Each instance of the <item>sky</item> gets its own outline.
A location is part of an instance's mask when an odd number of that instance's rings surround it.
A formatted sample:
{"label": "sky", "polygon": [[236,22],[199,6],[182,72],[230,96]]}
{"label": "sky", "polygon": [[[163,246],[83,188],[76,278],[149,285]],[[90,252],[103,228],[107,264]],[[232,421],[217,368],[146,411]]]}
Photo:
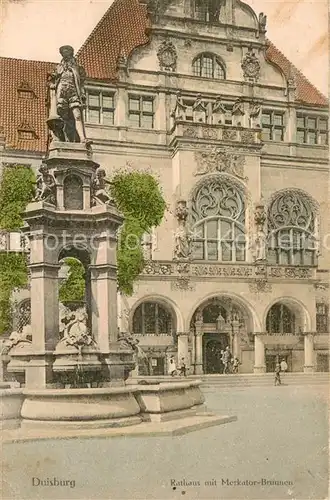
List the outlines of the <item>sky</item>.
{"label": "sky", "polygon": [[[55,61],[59,60],[58,49],[61,45],[68,44],[72,45],[77,51],[114,0],[0,0],[0,56],[28,59]],[[328,69],[329,64],[328,41],[328,5],[327,0],[245,0],[257,13],[264,12],[267,16],[267,36],[305,75],[309,80],[325,94],[328,94]]]}

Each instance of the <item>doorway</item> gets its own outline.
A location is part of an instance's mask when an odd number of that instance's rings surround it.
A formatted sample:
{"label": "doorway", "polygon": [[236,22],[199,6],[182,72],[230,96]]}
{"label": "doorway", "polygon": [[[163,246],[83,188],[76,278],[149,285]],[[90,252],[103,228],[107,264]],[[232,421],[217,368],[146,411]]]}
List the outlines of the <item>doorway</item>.
{"label": "doorway", "polygon": [[203,370],[205,374],[222,374],[223,372],[224,366],[221,360],[221,350],[225,350],[225,348],[229,345],[228,336],[227,334],[211,333],[205,333],[203,336]]}

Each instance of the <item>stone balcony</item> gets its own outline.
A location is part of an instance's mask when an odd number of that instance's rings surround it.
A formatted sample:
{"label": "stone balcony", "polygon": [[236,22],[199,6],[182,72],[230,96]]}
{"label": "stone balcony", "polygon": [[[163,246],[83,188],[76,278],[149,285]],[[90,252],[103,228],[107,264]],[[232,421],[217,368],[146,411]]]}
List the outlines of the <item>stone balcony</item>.
{"label": "stone balcony", "polygon": [[212,124],[183,120],[176,120],[174,125],[170,133],[169,144],[170,147],[175,147],[180,142],[190,142],[196,140],[207,143],[211,142],[237,146],[238,145],[248,149],[249,147],[261,149],[263,145],[261,138],[261,129],[257,128],[255,129],[229,125]]}

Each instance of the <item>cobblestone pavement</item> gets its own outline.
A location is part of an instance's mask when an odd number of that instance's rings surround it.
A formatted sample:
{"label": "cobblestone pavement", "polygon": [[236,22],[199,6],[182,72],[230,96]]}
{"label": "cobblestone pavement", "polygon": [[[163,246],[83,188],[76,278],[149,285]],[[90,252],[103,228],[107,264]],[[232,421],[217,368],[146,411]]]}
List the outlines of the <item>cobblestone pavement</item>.
{"label": "cobblestone pavement", "polygon": [[[299,387],[281,386],[279,387],[250,388],[226,390],[211,388],[206,391],[207,404],[209,408],[221,414],[237,415],[239,421],[199,431],[179,437],[158,437],[67,440],[13,444],[3,446],[4,462],[2,469],[4,486],[3,499],[25,500],[30,499],[128,500],[151,499],[161,500],[192,499],[233,499],[322,500],[328,498],[328,414],[327,387]],[[72,481],[66,486],[32,486],[40,481],[40,480]],[[288,483],[284,484],[266,484],[265,481]]]}

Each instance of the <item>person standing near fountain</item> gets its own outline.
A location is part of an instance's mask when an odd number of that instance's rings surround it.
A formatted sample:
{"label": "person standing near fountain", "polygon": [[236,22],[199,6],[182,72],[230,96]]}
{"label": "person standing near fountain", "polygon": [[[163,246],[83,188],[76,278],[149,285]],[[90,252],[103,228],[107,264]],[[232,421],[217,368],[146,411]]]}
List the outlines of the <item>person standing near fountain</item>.
{"label": "person standing near fountain", "polygon": [[175,361],[173,356],[172,355],[169,361],[169,374],[173,377],[175,376],[177,372],[176,367]]}

